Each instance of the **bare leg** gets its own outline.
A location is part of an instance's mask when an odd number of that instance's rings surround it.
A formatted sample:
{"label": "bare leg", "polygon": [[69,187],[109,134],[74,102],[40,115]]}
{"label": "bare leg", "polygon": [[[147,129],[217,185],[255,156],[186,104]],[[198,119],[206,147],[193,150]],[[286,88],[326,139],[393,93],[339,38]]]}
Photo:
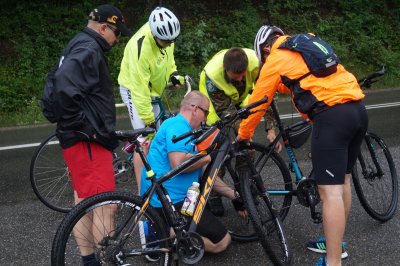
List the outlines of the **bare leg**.
{"label": "bare leg", "polygon": [[[80,250],[81,256],[86,256],[94,253],[94,243],[96,244],[102,239],[110,233],[111,233],[114,228],[114,219],[116,207],[112,206],[104,206],[97,209],[93,212],[86,215],[80,219],[73,229],[73,233],[78,246]],[[76,192],[74,192],[75,200],[75,205],[84,200],[83,198],[78,198]]]}
{"label": "bare leg", "polygon": [[323,206],[323,227],[327,245],[327,261],[330,266],[336,266],[341,265],[342,241],[345,229],[346,217],[345,213],[344,192],[344,185],[320,185],[318,186]]}
{"label": "bare leg", "polygon": [[344,192],[343,197],[345,212],[345,217],[346,223],[348,220],[350,211],[352,203],[351,184],[351,174],[346,174],[345,177]]}
{"label": "bare leg", "polygon": [[229,233],[227,233],[221,241],[217,243],[214,243],[207,238],[203,237],[202,238],[204,243],[205,249],[206,252],[215,253],[219,253],[223,251],[228,247],[231,242],[231,237]]}
{"label": "bare leg", "polygon": [[[82,256],[86,256],[91,254],[94,252],[94,248],[92,247],[93,239],[93,235],[91,231],[92,225],[93,216],[92,214],[88,214],[86,215],[80,219],[73,229],[73,234],[80,250],[80,252]],[[76,205],[83,200],[85,199],[82,198],[78,198],[76,191],[74,191],[74,193],[75,205]]]}

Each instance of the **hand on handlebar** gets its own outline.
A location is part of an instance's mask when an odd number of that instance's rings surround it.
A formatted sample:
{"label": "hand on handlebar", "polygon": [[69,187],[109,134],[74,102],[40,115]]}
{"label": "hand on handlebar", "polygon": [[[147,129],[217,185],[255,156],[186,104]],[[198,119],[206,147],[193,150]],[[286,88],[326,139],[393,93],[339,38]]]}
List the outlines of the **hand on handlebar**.
{"label": "hand on handlebar", "polygon": [[243,139],[238,135],[235,140],[234,142],[237,142],[235,143],[239,142],[243,142],[247,145],[250,146],[251,139]]}
{"label": "hand on handlebar", "polygon": [[177,88],[181,87],[185,82],[184,77],[180,75],[176,72],[172,74],[170,78],[172,84]]}

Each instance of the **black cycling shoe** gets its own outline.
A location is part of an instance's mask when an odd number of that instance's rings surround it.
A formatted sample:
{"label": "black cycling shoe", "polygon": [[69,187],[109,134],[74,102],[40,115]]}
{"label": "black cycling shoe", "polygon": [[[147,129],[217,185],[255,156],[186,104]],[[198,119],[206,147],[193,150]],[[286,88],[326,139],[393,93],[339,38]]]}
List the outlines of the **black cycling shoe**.
{"label": "black cycling shoe", "polygon": [[223,216],[224,214],[224,207],[222,202],[222,198],[219,196],[214,196],[216,197],[211,197],[208,199],[207,206],[210,211],[216,216]]}

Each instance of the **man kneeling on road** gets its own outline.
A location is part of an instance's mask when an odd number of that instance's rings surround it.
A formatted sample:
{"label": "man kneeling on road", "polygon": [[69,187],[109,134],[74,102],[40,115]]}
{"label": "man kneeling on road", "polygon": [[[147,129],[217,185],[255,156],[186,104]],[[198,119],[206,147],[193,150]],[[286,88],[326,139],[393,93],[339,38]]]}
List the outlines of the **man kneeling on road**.
{"label": "man kneeling on road", "polygon": [[[202,122],[206,121],[210,105],[207,97],[198,91],[193,91],[182,100],[180,108],[180,113],[175,117],[166,120],[161,126],[151,144],[147,158],[157,176],[160,177],[195,154],[193,143],[186,143],[186,141],[172,142],[173,136],[177,136],[200,127]],[[204,242],[206,252],[217,253],[224,251],[231,242],[231,237],[224,225],[208,210],[205,208],[196,231],[201,235]],[[198,182],[203,168],[212,160],[209,155],[200,160],[180,174],[162,184],[167,190],[175,207],[180,210],[186,195],[187,190],[191,186],[193,182]],[[240,200],[234,190],[223,183],[222,179],[217,179],[216,182],[219,192],[236,203]],[[143,193],[150,187],[151,181],[146,179],[145,169],[143,169],[141,179],[141,185],[140,192]],[[155,194],[151,199],[150,204],[161,212],[161,203]],[[246,214],[243,207],[237,207],[240,216],[245,216]],[[146,258],[154,261],[158,258],[151,258]]]}

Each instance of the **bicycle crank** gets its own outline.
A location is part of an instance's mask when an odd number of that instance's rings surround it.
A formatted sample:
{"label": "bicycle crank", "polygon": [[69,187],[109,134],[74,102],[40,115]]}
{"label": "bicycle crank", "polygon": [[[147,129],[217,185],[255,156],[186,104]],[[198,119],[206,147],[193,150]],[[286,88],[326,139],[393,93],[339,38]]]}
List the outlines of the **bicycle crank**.
{"label": "bicycle crank", "polygon": [[179,257],[183,263],[190,265],[194,264],[200,261],[202,258],[204,254],[204,244],[203,240],[199,234],[195,232],[189,232],[182,234],[182,235],[177,244],[177,250]]}
{"label": "bicycle crank", "polygon": [[311,216],[315,224],[316,223],[321,223],[322,221],[322,217],[321,213],[316,211],[315,207],[320,201],[320,197],[318,192],[318,188],[316,183],[315,180],[309,178],[307,179],[303,179],[298,183],[297,190],[297,197],[300,203],[301,204],[306,207],[309,207],[311,212]]}

